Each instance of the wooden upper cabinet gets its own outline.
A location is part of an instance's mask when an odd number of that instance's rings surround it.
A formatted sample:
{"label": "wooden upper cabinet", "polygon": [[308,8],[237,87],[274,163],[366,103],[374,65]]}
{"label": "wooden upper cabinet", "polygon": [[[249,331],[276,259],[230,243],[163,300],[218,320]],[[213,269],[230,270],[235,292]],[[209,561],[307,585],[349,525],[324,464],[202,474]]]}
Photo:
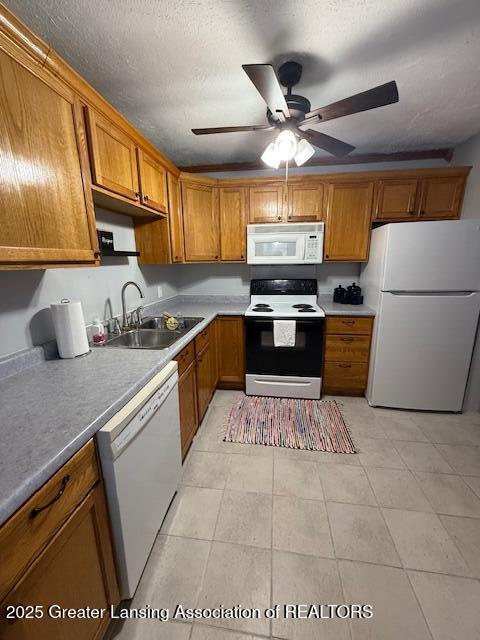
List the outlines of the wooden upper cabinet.
{"label": "wooden upper cabinet", "polygon": [[249,222],[254,224],[259,223],[271,223],[283,221],[283,213],[284,189],[283,184],[275,183],[268,183],[261,185],[256,185],[249,188]]}
{"label": "wooden upper cabinet", "polygon": [[138,164],[140,183],[140,197],[142,204],[159,212],[167,214],[169,210],[168,201],[167,178],[167,172],[164,166],[139,147],[137,150],[138,158]]}
{"label": "wooden upper cabinet", "polygon": [[219,234],[218,213],[215,189],[209,184],[183,182],[181,187],[185,258],[185,262],[218,261],[219,257]]}
{"label": "wooden upper cabinet", "polygon": [[244,261],[246,257],[246,189],[241,187],[218,188],[219,206],[220,232],[220,259],[223,261]]}
{"label": "wooden upper cabinet", "polygon": [[[1,183],[0,206],[0,268],[43,268],[57,264],[95,264],[97,246],[93,205],[90,190],[87,185],[86,152],[80,104],[71,90],[60,81],[23,56],[22,64],[0,49],[0,169]],[[0,47],[5,44],[6,37],[0,32]]]}
{"label": "wooden upper cabinet", "polygon": [[169,225],[171,248],[171,259],[173,263],[184,262],[184,240],[181,201],[180,183],[177,177],[169,172],[167,177],[168,189],[169,215]]}
{"label": "wooden upper cabinet", "polygon": [[90,146],[90,154],[92,181],[97,185],[134,201],[139,201],[140,194],[139,192],[138,171],[136,151],[136,146],[133,140],[109,120],[94,110],[87,108],[86,113]]}
{"label": "wooden upper cabinet", "polygon": [[433,177],[422,180],[421,193],[419,204],[419,216],[423,218],[431,218],[435,219],[448,218],[454,218],[459,216],[460,206],[462,201],[465,184],[465,177],[461,176],[454,176],[450,177]]}
{"label": "wooden upper cabinet", "polygon": [[377,181],[375,204],[375,219],[382,220],[395,220],[410,219],[416,216],[417,192],[419,181],[415,179],[386,179]]}
{"label": "wooden upper cabinet", "polygon": [[323,183],[300,183],[288,186],[288,215],[287,217],[289,222],[298,222],[321,221],[323,218],[323,209],[324,187]]}
{"label": "wooden upper cabinet", "polygon": [[327,214],[325,230],[324,259],[332,261],[364,261],[368,260],[371,224],[371,216],[373,197],[373,181],[359,181],[357,182],[333,183],[329,184],[327,194]]}

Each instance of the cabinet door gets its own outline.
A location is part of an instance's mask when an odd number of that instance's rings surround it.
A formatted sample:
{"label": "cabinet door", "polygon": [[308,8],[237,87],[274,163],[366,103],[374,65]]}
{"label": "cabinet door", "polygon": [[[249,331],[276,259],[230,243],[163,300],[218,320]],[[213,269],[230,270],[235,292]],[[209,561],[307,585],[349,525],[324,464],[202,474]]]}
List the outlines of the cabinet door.
{"label": "cabinet door", "polygon": [[288,186],[288,222],[297,222],[320,221],[323,219],[323,206],[324,188],[323,183],[301,183]]}
{"label": "cabinet door", "polygon": [[132,139],[107,119],[98,113],[89,108],[86,110],[89,136],[92,181],[97,185],[134,201],[139,201],[139,194],[138,171],[136,155],[136,146]]}
{"label": "cabinet door", "polygon": [[80,106],[72,91],[55,78],[38,67],[31,71],[0,50],[0,180],[1,184],[0,207],[0,268],[25,266],[31,267],[36,265],[47,266],[54,263],[95,263],[97,246],[93,205],[90,189],[86,186],[86,149],[81,145],[84,138]]}
{"label": "cabinet door", "polygon": [[195,361],[191,363],[181,376],[179,380],[179,395],[180,417],[180,427],[181,441],[182,459],[184,459],[187,453],[198,426],[197,395],[197,382]]}
{"label": "cabinet door", "polygon": [[216,319],[218,358],[218,385],[223,388],[244,388],[245,382],[245,344],[243,318],[239,317],[221,316]]}
{"label": "cabinet door", "polygon": [[[47,615],[48,606],[54,604],[64,608],[81,608],[86,606],[109,609],[110,605],[117,606],[119,597],[104,495],[101,487],[97,486],[85,499],[9,594],[2,604],[2,613],[0,621],[0,637],[4,640],[46,640],[87,640],[102,637],[103,631],[109,623],[109,615],[99,619],[54,619]],[[4,619],[7,605],[36,605],[43,607],[44,615],[42,619],[9,621]]]}
{"label": "cabinet door", "polygon": [[365,181],[366,182],[333,183],[328,186],[327,201],[327,214],[325,234],[324,259],[332,261],[366,261],[368,257],[371,228],[371,215],[373,192],[373,182]]}
{"label": "cabinet door", "polygon": [[284,189],[282,184],[274,183],[259,185],[249,188],[249,223],[270,223],[282,221],[283,217],[283,211]]}
{"label": "cabinet door", "polygon": [[218,188],[219,198],[220,240],[220,259],[223,261],[244,261],[246,257],[246,193],[245,188],[227,187],[229,188]]}
{"label": "cabinet door", "polygon": [[462,200],[465,183],[465,178],[457,175],[452,177],[442,177],[428,178],[422,181],[422,189],[419,210],[419,217],[432,219],[455,218],[459,216],[460,205]]}
{"label": "cabinet door", "polygon": [[167,176],[167,171],[163,166],[143,150],[139,148],[137,149],[140,184],[141,202],[146,206],[163,213],[168,213]]}
{"label": "cabinet door", "polygon": [[185,256],[185,262],[217,261],[219,257],[219,236],[218,213],[215,200],[215,192],[212,186],[182,183],[182,204]]}
{"label": "cabinet door", "polygon": [[197,357],[197,383],[198,405],[198,410],[199,422],[203,419],[212,395],[213,379],[213,373],[212,350],[208,343]]}
{"label": "cabinet door", "polygon": [[375,218],[381,220],[393,220],[410,219],[416,215],[416,201],[418,181],[414,179],[408,180],[392,179],[394,180],[378,180],[377,187],[375,209]]}
{"label": "cabinet door", "polygon": [[184,241],[181,202],[180,184],[178,178],[169,172],[167,178],[168,188],[169,210],[169,224],[171,247],[171,258],[173,263],[184,262]]}

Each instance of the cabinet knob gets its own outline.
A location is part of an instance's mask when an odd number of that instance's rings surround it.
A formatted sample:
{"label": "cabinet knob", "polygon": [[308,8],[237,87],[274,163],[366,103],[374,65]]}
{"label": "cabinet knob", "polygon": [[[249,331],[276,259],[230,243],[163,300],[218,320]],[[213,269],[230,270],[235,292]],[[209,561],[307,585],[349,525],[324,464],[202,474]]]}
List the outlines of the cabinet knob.
{"label": "cabinet knob", "polygon": [[145,202],[149,200],[149,196],[148,195],[144,195],[144,198],[143,198]]}
{"label": "cabinet knob", "polygon": [[140,194],[137,190],[135,193],[135,197],[138,199],[140,196]]}
{"label": "cabinet knob", "polygon": [[219,256],[217,254],[215,257],[215,260],[218,260]]}
{"label": "cabinet knob", "polygon": [[283,218],[281,216],[277,216],[277,219],[280,220]]}
{"label": "cabinet knob", "polygon": [[244,255],[243,254],[239,257],[243,260],[244,259]]}
{"label": "cabinet knob", "polygon": [[288,215],[288,219],[292,219],[292,215]]}
{"label": "cabinet knob", "polygon": [[94,253],[94,257],[97,258],[99,258],[101,254],[100,253],[99,251],[95,251]]}

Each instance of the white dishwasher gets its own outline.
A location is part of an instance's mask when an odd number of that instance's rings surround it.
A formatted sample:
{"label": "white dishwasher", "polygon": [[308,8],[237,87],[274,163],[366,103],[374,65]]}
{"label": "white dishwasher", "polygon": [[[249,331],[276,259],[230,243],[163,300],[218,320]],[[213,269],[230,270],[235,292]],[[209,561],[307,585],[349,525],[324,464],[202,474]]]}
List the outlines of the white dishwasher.
{"label": "white dishwasher", "polygon": [[139,392],[97,433],[97,439],[111,521],[122,599],[128,599],[133,597],[155,539],[178,485],[181,472],[181,458],[177,363],[173,360]]}

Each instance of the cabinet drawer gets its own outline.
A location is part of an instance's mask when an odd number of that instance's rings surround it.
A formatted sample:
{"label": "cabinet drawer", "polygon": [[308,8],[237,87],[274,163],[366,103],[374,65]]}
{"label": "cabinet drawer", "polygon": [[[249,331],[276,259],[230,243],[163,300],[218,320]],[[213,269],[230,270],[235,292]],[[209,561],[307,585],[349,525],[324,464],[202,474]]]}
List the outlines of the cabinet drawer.
{"label": "cabinet drawer", "polygon": [[189,366],[194,360],[195,356],[194,349],[194,341],[192,340],[175,358],[178,364],[178,372],[179,378],[182,374]]}
{"label": "cabinet drawer", "polygon": [[196,336],[195,341],[195,349],[197,356],[200,354],[209,342],[210,324],[202,332]]}
{"label": "cabinet drawer", "polygon": [[336,362],[362,362],[367,363],[369,358],[370,342],[370,336],[356,335],[337,335],[329,334],[326,339],[325,350],[325,361]]}
{"label": "cabinet drawer", "polygon": [[366,388],[368,373],[368,363],[340,362],[325,362],[324,369],[323,385],[325,393],[330,393],[346,391],[361,392]]}
{"label": "cabinet drawer", "polygon": [[91,440],[56,473],[0,528],[0,548],[15,550],[11,553],[5,555],[0,571],[0,602],[28,566],[45,546],[99,479],[93,439]]}
{"label": "cabinet drawer", "polygon": [[357,334],[370,335],[372,330],[373,317],[329,316],[326,323],[326,334]]}

